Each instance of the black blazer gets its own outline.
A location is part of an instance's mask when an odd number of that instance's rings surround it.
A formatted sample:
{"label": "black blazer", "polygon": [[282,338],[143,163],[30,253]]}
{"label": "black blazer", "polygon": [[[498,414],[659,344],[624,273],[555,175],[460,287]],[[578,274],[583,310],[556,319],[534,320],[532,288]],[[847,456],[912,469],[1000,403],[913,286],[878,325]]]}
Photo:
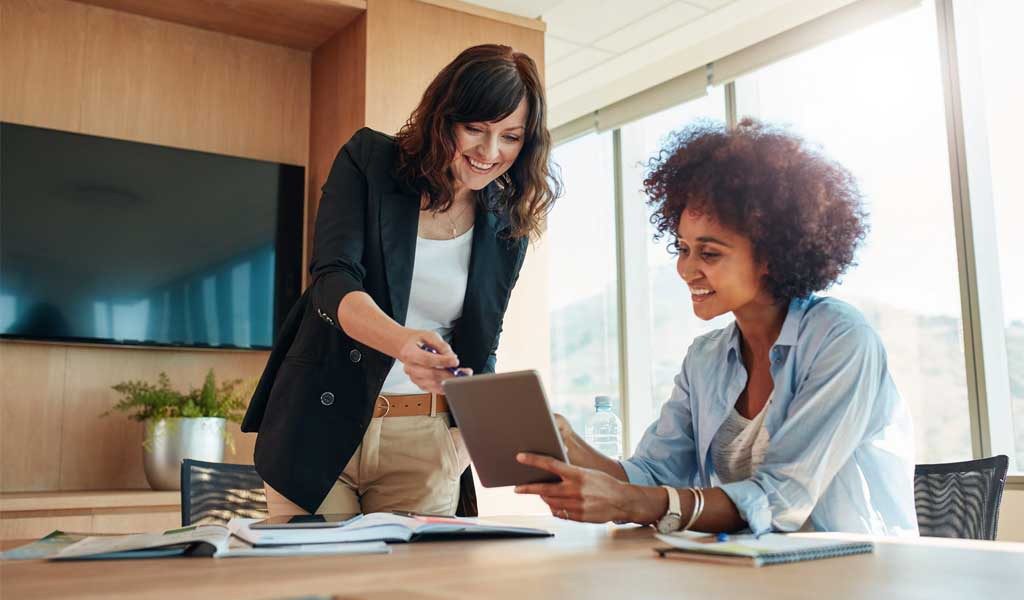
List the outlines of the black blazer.
{"label": "black blazer", "polygon": [[[394,177],[398,146],[393,138],[364,127],[341,148],[325,184],[317,217],[311,266],[312,283],[287,315],[241,425],[244,432],[258,431],[254,460],[257,471],[270,486],[307,511],[315,512],[359,445],[372,416],[373,404],[395,359],[349,338],[334,320],[343,295],[362,289],[398,323],[406,322],[420,211],[420,194]],[[477,373],[494,372],[496,350],[503,316],[525,256],[527,238],[509,239],[507,214],[500,207],[500,193],[493,183],[481,193],[474,228],[466,294],[462,315],[454,327],[452,345],[462,364]],[[468,469],[462,474],[457,515],[477,515],[472,476]]]}

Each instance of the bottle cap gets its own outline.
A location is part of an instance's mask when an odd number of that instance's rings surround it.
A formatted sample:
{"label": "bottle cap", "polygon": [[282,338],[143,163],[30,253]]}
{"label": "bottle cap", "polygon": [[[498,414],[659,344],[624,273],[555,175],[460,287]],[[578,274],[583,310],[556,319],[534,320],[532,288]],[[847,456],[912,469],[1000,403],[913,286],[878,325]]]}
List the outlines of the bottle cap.
{"label": "bottle cap", "polygon": [[611,398],[606,395],[599,395],[595,397],[594,403],[596,409],[611,408]]}

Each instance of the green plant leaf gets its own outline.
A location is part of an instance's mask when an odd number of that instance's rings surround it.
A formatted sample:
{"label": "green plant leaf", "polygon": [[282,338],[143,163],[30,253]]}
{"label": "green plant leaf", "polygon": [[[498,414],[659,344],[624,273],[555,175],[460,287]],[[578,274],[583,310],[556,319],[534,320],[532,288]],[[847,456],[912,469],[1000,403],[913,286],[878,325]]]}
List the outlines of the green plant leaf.
{"label": "green plant leaf", "polygon": [[132,419],[140,421],[168,418],[187,418],[218,417],[239,423],[243,417],[247,401],[255,387],[257,380],[253,380],[247,385],[240,379],[223,382],[218,386],[213,368],[207,372],[202,386],[198,389],[193,388],[186,394],[173,388],[168,376],[162,371],[158,376],[156,384],[142,381],[125,381],[111,387],[122,396],[117,403],[102,415],[108,415],[115,411],[125,413]]}

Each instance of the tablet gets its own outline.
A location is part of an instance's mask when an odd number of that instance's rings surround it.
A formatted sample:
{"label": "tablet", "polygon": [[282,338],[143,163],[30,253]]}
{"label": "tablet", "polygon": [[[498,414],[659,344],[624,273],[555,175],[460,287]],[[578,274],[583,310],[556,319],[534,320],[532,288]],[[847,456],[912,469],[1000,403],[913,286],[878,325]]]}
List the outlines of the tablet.
{"label": "tablet", "polygon": [[537,371],[529,370],[509,373],[477,375],[447,379],[442,385],[449,406],[456,421],[482,484],[487,488],[531,483],[560,481],[559,477],[545,471],[518,463],[515,459],[517,452],[529,452],[550,456],[569,463]]}

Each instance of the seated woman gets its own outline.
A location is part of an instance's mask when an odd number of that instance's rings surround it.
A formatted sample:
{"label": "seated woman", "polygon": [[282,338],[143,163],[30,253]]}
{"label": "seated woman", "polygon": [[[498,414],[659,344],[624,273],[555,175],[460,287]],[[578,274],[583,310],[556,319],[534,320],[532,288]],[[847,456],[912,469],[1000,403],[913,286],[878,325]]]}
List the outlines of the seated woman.
{"label": "seated woman", "polygon": [[537,454],[519,454],[518,461],[559,474],[561,483],[517,486],[517,493],[539,494],[557,517],[588,522],[625,521],[656,525],[662,533],[689,528],[707,532],[812,530],[917,535],[913,490],[913,440],[910,416],[893,383],[880,337],[855,308],[838,300],[813,295],[831,286],[851,263],[866,230],[861,194],[852,175],[792,134],[748,119],[732,130],[703,121],[678,133],[652,162],[644,185],[659,233],[674,235],[678,273],[690,290],[695,314],[705,321],[732,312],[734,323],[696,339],[689,349],[659,419],[648,428],[633,457],[621,462],[609,459],[585,443],[560,416],[558,421],[572,466]]}

